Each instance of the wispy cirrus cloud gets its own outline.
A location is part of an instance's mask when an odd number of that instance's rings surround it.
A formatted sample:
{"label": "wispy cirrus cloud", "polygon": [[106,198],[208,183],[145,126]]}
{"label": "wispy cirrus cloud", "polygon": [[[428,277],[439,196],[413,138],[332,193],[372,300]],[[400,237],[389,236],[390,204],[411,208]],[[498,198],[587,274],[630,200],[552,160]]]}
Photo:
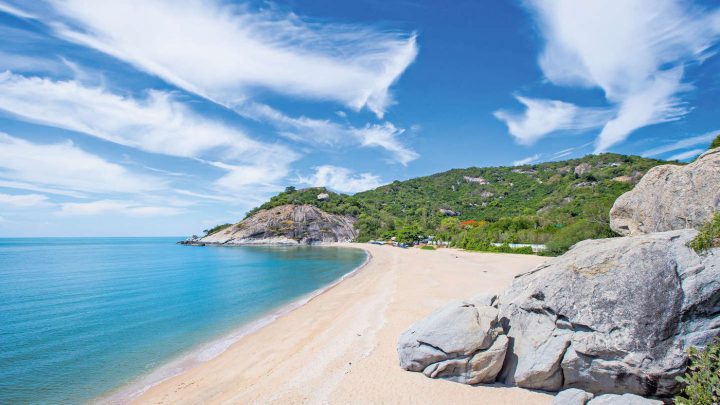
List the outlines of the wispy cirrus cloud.
{"label": "wispy cirrus cloud", "polygon": [[59,214],[66,216],[83,216],[104,215],[109,214],[139,217],[174,216],[184,213],[184,209],[175,207],[146,205],[131,201],[115,200],[98,200],[98,201],[75,203],[61,203]]}
{"label": "wispy cirrus cloud", "polygon": [[541,154],[537,154],[518,160],[512,162],[513,166],[520,166],[530,164],[536,162],[541,158]]}
{"label": "wispy cirrus cloud", "polygon": [[148,1],[136,0],[116,2],[74,0],[49,0],[56,14],[49,22],[59,37],[114,56],[186,90],[226,105],[232,105],[244,99],[258,88],[296,97],[336,101],[356,110],[366,107],[381,117],[393,100],[389,88],[415,59],[417,48],[414,34],[385,31],[364,26],[309,22],[294,14],[279,11],[272,7],[258,11],[247,6],[232,6],[216,0],[198,0],[183,2],[182,7],[169,0]]}
{"label": "wispy cirrus cloud", "polygon": [[4,2],[0,2],[0,12],[12,15],[19,18],[28,19],[36,19],[37,17],[33,14],[29,12],[20,9],[10,4]]}
{"label": "wispy cirrus cloud", "polygon": [[706,150],[702,149],[694,149],[683,152],[671,156],[666,160],[673,160],[682,161],[690,159],[698,156],[704,152]]}
{"label": "wispy cirrus cloud", "polygon": [[405,145],[400,141],[400,137],[405,133],[405,129],[397,128],[390,122],[386,122],[382,124],[368,124],[362,128],[353,129],[352,132],[360,141],[361,146],[366,147],[380,147],[390,152],[393,156],[393,160],[405,166],[410,162],[418,158],[419,154]]}
{"label": "wispy cirrus cloud", "polygon": [[137,193],[161,190],[167,187],[163,181],[154,177],[133,173],[121,166],[107,161],[77,147],[71,142],[47,144],[35,144],[0,132],[0,185],[12,187],[13,183],[28,183],[42,189],[46,187],[75,192],[100,193]]}
{"label": "wispy cirrus cloud", "polygon": [[181,102],[176,101],[171,93],[151,90],[145,99],[137,99],[113,93],[102,87],[88,87],[77,81],[60,81],[39,77],[28,77],[3,71],[0,75],[0,109],[10,113],[21,119],[84,133],[112,142],[150,152],[182,157],[198,157],[207,152],[221,147],[230,158],[264,149],[268,146],[252,139],[237,129],[205,118],[195,113]]}
{"label": "wispy cirrus cloud", "polygon": [[499,110],[493,113],[495,117],[507,124],[509,133],[521,144],[530,145],[550,133],[561,131],[582,131],[602,126],[611,116],[612,112],[608,109],[598,108],[582,108],[570,103],[558,100],[538,99],[516,96],[517,100],[527,108],[520,114],[510,112],[506,110]]}
{"label": "wispy cirrus cloud", "polygon": [[39,206],[48,205],[48,197],[44,195],[38,194],[8,194],[0,193],[0,205],[7,207],[15,207],[20,208],[35,207]]}
{"label": "wispy cirrus cloud", "polygon": [[720,130],[709,132],[701,135],[688,137],[669,144],[653,148],[645,151],[641,153],[641,156],[646,157],[653,157],[663,155],[663,154],[675,151],[694,147],[698,145],[709,145],[715,137],[717,137]]}
{"label": "wispy cirrus cloud", "polygon": [[420,156],[411,148],[407,146],[400,138],[405,131],[388,122],[373,125],[369,124],[364,127],[359,128],[327,120],[314,119],[303,116],[299,117],[291,117],[265,104],[250,102],[234,108],[235,110],[245,117],[255,120],[269,123],[276,128],[282,136],[295,141],[318,145],[335,146],[349,144],[359,144],[364,147],[377,147],[385,150],[392,156],[391,160],[406,165],[411,161],[416,159]]}
{"label": "wispy cirrus cloud", "polygon": [[349,169],[341,167],[329,165],[324,165],[314,168],[315,172],[311,175],[307,177],[299,176],[297,180],[299,184],[303,184],[315,187],[326,187],[341,192],[354,193],[375,188],[383,184],[378,176],[368,173],[355,173]]}
{"label": "wispy cirrus cloud", "polygon": [[[237,128],[202,117],[174,98],[170,92],[150,91],[145,99],[137,99],[113,93],[102,87],[88,87],[76,81],[59,81],[38,77],[29,77],[5,72],[0,74],[0,110],[8,112],[19,119],[84,133],[111,142],[149,152],[181,157],[200,159],[212,157],[235,164],[241,164],[254,173],[264,172],[264,182],[280,179],[287,174],[289,164],[300,156],[283,145],[264,143],[251,138]],[[250,184],[244,180],[243,185]]]}
{"label": "wispy cirrus cloud", "polygon": [[[539,59],[540,67],[549,82],[559,86],[602,89],[613,113],[603,124],[595,143],[595,152],[601,152],[624,140],[635,130],[646,126],[681,119],[691,108],[682,100],[682,94],[692,88],[684,81],[684,67],[689,63],[704,60],[720,36],[720,8],[706,9],[676,0],[636,0],[608,1],[597,0],[578,2],[571,0],[528,0],[523,3],[535,17],[545,44]],[[541,119],[534,122],[525,121],[528,125],[524,132],[536,140],[563,127],[561,125],[551,125]],[[568,106],[554,110],[558,122],[567,122]]]}

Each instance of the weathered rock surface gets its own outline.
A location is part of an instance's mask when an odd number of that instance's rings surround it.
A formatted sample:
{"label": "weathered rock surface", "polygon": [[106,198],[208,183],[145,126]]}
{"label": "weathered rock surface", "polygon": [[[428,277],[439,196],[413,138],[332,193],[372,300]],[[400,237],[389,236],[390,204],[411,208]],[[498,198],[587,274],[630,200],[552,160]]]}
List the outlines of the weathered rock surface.
{"label": "weathered rock surface", "polygon": [[714,336],[720,335],[720,248],[701,256],[685,245],[697,232],[693,230],[681,230],[647,235],[580,242],[565,255],[552,259],[534,270],[517,277],[510,288],[499,299],[500,319],[511,342],[501,375],[505,382],[523,387],[554,391],[564,388],[578,388],[595,393],[632,393],[648,396],[669,396],[680,388],[674,378],[684,372],[687,360],[686,349],[691,345],[704,345]]}
{"label": "weathered rock surface", "polygon": [[574,174],[577,176],[581,176],[585,174],[590,172],[592,170],[592,166],[588,163],[581,163],[574,168]]}
{"label": "weathered rock surface", "polygon": [[311,205],[283,205],[271,209],[259,211],[254,215],[236,224],[218,232],[199,239],[198,243],[238,245],[251,244],[308,244],[332,242],[347,242],[353,240],[357,235],[353,227],[354,218],[327,213]]}
{"label": "weathered rock surface", "polygon": [[442,215],[449,216],[458,216],[462,214],[459,212],[448,209],[447,209],[442,208],[438,210]]}
{"label": "weathered rock surface", "polygon": [[428,377],[445,379],[468,384],[492,383],[501,370],[508,343],[507,337],[503,335],[498,319],[498,309],[492,305],[495,300],[495,296],[483,296],[464,302],[453,302],[432,313],[429,317],[417,322],[401,335],[398,345],[398,351],[401,367],[406,370],[422,372]]}
{"label": "weathered rock surface", "polygon": [[706,152],[694,162],[686,166],[668,165],[656,166],[647,172],[634,189],[620,196],[615,202],[610,212],[610,226],[616,232],[622,235],[635,235],[648,233],[691,228],[698,229],[712,217],[713,213],[720,210],[720,148]]}
{"label": "weathered rock surface", "polygon": [[589,401],[594,398],[594,395],[579,389],[574,388],[570,388],[562,391],[558,393],[555,397],[553,401],[553,405],[585,405]]}
{"label": "weathered rock surface", "polygon": [[638,395],[628,394],[620,395],[614,394],[607,394],[596,397],[587,403],[589,405],[663,405],[663,401],[644,398]]}

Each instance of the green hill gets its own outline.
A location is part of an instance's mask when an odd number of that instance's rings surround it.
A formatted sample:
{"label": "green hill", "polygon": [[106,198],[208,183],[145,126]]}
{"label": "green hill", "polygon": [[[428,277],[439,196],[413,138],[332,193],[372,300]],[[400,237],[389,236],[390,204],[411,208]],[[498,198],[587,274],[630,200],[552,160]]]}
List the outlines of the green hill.
{"label": "green hill", "polygon": [[[562,253],[578,240],[614,236],[608,225],[608,211],[616,198],[633,187],[649,168],[666,162],[634,156],[605,153],[571,160],[513,167],[499,167],[456,169],[428,176],[399,181],[351,196],[331,192],[323,188],[296,190],[291,187],[249,213],[285,204],[310,204],[328,212],[355,216],[360,241],[395,236],[401,240],[430,235],[466,249],[493,250],[491,243],[546,243],[550,254]],[[327,193],[327,199],[319,200],[318,194]]]}

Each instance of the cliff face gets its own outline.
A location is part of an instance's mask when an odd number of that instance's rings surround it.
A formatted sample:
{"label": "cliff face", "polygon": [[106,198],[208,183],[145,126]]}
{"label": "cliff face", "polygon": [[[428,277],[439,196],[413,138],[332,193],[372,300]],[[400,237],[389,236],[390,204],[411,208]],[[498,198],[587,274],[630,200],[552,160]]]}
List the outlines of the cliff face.
{"label": "cliff face", "polygon": [[353,240],[357,235],[353,227],[354,219],[350,217],[330,214],[310,205],[284,205],[268,209],[262,210],[234,225],[198,240],[199,243],[229,244],[309,244],[333,242],[347,242]]}

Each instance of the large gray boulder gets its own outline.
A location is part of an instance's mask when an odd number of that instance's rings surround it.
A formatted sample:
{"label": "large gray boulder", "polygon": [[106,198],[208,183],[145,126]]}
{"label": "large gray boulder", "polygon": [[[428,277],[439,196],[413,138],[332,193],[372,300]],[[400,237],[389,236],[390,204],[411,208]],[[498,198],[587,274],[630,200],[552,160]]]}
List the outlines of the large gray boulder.
{"label": "large gray boulder", "polygon": [[610,212],[610,226],[616,232],[622,235],[635,235],[681,229],[693,228],[698,229],[712,217],[713,213],[720,210],[720,148],[709,151],[700,156],[696,161],[686,166],[670,165],[656,166],[647,172],[634,189],[620,196],[615,202]]}
{"label": "large gray boulder", "polygon": [[500,319],[511,342],[500,378],[507,383],[529,388],[557,391],[563,388],[578,388],[595,393],[632,393],[647,396],[670,396],[679,390],[675,377],[683,373],[687,363],[686,350],[692,345],[703,346],[714,336],[720,335],[720,248],[700,256],[686,245],[698,232],[694,230],[682,230],[647,235],[580,242],[564,255],[553,259],[530,272],[517,277],[509,289],[499,299]]}
{"label": "large gray boulder", "polygon": [[428,317],[411,326],[400,338],[397,349],[400,359],[400,364],[403,369],[420,372],[431,378],[440,378],[468,384],[493,383],[502,366],[509,340],[504,336],[498,320],[498,309],[492,305],[495,300],[495,296],[482,296],[465,302],[453,302],[434,312]]}

